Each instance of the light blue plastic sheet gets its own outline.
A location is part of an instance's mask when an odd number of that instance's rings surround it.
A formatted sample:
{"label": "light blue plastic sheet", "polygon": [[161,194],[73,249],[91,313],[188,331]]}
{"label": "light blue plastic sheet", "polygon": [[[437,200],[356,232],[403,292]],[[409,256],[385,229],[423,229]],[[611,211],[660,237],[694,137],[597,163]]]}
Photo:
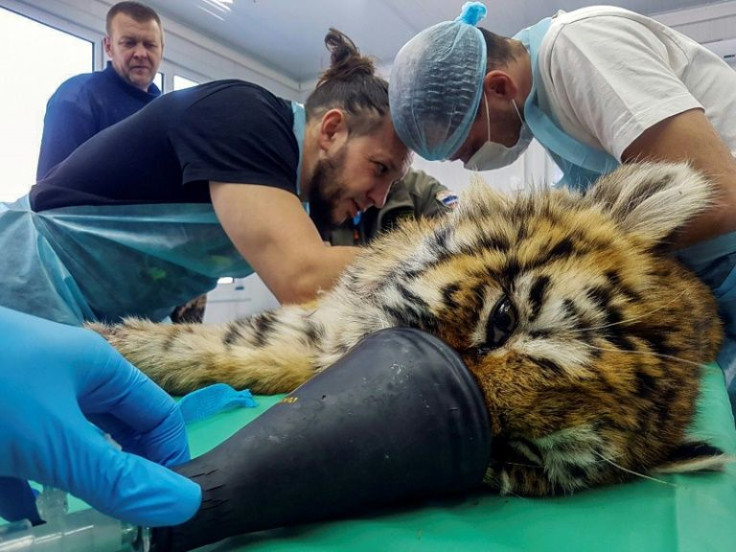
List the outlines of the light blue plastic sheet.
{"label": "light blue plastic sheet", "polygon": [[118,321],[122,316],[138,316],[156,320],[163,320],[174,307],[214,288],[220,276],[245,277],[253,271],[235,248],[221,226],[210,204],[164,204],[66,207],[36,213],[30,210],[28,198],[24,197],[12,204],[0,204],[0,249],[3,259],[0,269],[0,304],[18,310],[67,324],[80,324],[86,320]]}

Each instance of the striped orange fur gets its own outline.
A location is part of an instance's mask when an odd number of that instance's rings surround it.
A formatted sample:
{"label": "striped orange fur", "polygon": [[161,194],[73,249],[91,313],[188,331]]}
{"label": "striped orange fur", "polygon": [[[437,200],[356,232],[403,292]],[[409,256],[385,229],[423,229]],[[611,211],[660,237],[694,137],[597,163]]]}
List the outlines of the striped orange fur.
{"label": "striped orange fur", "polygon": [[171,393],[181,394],[214,382],[224,382],[259,393],[286,393],[340,357],[363,337],[387,326],[413,326],[435,334],[458,351],[474,375],[486,399],[495,445],[485,481],[500,492],[533,495],[568,493],[586,487],[622,481],[660,469],[717,468],[724,461],[718,450],[692,441],[687,434],[699,388],[700,365],[713,360],[723,337],[714,299],[708,289],[667,252],[668,241],[680,227],[709,204],[709,184],[686,165],[640,164],[625,166],[603,178],[585,195],[562,189],[543,188],[507,197],[478,182],[461,196],[460,206],[444,219],[404,223],[395,231],[379,238],[347,269],[336,287],[311,305],[291,306],[222,325],[167,325],[132,319],[113,327],[96,326],[122,353]]}

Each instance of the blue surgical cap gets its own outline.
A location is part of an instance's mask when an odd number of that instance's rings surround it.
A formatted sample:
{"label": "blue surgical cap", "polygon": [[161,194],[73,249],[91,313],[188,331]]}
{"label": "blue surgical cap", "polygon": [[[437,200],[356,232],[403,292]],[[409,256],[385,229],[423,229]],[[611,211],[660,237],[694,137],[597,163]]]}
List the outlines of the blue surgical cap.
{"label": "blue surgical cap", "polygon": [[467,138],[481,99],[483,78],[486,71],[486,45],[481,32],[475,25],[486,16],[487,9],[481,2],[467,2],[463,6],[461,15],[455,20],[439,23],[419,33],[401,48],[393,64],[389,85],[389,102],[393,121],[397,134],[404,144],[427,160],[441,160],[450,158]]}

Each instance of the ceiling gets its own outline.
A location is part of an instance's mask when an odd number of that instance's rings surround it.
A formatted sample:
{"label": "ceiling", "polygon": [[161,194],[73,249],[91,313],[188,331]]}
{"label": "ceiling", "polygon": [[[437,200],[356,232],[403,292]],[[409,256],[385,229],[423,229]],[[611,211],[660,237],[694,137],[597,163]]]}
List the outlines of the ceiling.
{"label": "ceiling", "polygon": [[[417,32],[437,22],[456,18],[465,0],[145,0],[165,18],[187,26],[258,61],[295,81],[302,82],[312,80],[329,65],[329,55],[324,46],[324,35],[329,27],[335,27],[350,36],[364,54],[372,55],[380,66],[390,64],[400,47]],[[594,3],[580,0],[487,0],[488,14],[482,26],[503,35],[510,35],[559,9],[570,10]],[[606,2],[649,15],[718,2],[690,0],[612,0]]]}

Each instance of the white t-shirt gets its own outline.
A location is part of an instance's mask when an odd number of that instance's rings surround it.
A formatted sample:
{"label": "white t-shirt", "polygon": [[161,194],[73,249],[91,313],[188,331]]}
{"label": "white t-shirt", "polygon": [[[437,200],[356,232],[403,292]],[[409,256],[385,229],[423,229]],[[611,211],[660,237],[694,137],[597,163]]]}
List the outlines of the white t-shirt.
{"label": "white t-shirt", "polygon": [[540,107],[554,118],[563,129],[578,140],[608,152],[619,160],[627,147],[644,131],[664,119],[694,108],[702,109],[731,151],[736,156],[736,72],[714,53],[687,37],[654,20],[620,8],[596,6],[557,14],[542,42],[538,59],[541,81],[537,86]]}

